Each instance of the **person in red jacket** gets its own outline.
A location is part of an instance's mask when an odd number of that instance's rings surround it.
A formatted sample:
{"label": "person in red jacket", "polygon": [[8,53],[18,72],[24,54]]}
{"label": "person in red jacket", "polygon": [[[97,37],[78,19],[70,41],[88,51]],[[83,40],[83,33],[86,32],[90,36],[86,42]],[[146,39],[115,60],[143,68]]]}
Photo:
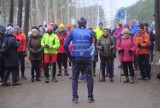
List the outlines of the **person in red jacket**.
{"label": "person in red jacket", "polygon": [[61,76],[62,74],[62,65],[60,64],[63,64],[65,71],[65,76],[69,76],[67,69],[67,55],[64,49],[64,44],[65,40],[67,37],[67,30],[66,32],[64,24],[60,24],[59,27],[58,31],[56,32],[58,33],[56,33],[59,38],[60,42],[60,46],[58,50],[57,61],[58,66],[59,68],[59,72],[57,76]]}
{"label": "person in red jacket", "polygon": [[130,32],[126,27],[122,32],[123,36],[117,41],[117,43],[116,47],[119,53],[120,57],[120,61],[122,64],[123,69],[125,77],[125,79],[124,83],[128,83],[129,82],[128,71],[128,67],[131,74],[131,78],[130,83],[133,84],[134,82],[134,72],[133,67],[134,57],[134,53],[136,49],[136,43],[131,36]]}
{"label": "person in red jacket", "polygon": [[[19,26],[15,26],[15,31],[14,36],[15,36],[17,41],[20,42],[20,45],[18,49],[17,49],[19,61],[21,66],[21,76],[22,80],[26,80],[28,78],[26,78],[24,73],[25,71],[25,63],[26,49],[26,38],[24,34],[25,33],[22,33]],[[19,71],[18,73],[18,78],[19,76]]]}

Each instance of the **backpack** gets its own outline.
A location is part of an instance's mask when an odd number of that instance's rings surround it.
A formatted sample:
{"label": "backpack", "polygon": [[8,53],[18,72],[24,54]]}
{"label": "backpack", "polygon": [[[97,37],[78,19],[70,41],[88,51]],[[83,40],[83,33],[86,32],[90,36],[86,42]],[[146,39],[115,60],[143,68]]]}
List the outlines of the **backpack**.
{"label": "backpack", "polygon": [[0,49],[0,54],[4,55],[8,55],[9,53],[8,54],[9,48],[7,42],[8,42],[8,38],[4,38],[3,43],[2,41],[2,45]]}

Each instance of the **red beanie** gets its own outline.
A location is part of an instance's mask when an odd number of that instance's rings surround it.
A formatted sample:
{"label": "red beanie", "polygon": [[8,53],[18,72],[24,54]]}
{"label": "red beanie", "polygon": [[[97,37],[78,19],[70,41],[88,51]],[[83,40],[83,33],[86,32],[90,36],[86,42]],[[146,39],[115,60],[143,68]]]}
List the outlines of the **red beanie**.
{"label": "red beanie", "polygon": [[53,32],[53,27],[52,26],[48,26],[48,30],[52,30]]}

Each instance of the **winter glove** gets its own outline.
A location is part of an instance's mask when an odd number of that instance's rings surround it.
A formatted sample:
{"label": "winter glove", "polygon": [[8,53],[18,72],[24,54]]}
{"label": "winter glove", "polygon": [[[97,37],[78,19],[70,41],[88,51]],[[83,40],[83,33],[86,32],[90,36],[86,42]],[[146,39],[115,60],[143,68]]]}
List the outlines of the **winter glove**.
{"label": "winter glove", "polygon": [[93,43],[92,46],[90,48],[91,52],[91,56],[93,56],[95,51],[95,45]]}
{"label": "winter glove", "polygon": [[101,46],[101,47],[100,51],[104,52],[104,46]]}
{"label": "winter glove", "polygon": [[133,53],[133,52],[134,51],[130,50],[128,51],[131,56]]}
{"label": "winter glove", "polygon": [[139,42],[137,46],[138,48],[142,48],[141,44]]}
{"label": "winter glove", "polygon": [[43,47],[49,49],[49,46],[47,44]]}
{"label": "winter glove", "polygon": [[75,57],[71,56],[69,57],[70,61],[74,61]]}
{"label": "winter glove", "polygon": [[28,56],[27,55],[26,51],[24,51],[23,54],[24,57]]}
{"label": "winter glove", "polygon": [[113,50],[113,46],[110,46],[109,49],[109,51]]}
{"label": "winter glove", "polygon": [[123,48],[118,51],[120,53],[124,53],[124,48]]}
{"label": "winter glove", "polygon": [[16,41],[17,45],[18,49],[20,45],[20,42],[18,41]]}

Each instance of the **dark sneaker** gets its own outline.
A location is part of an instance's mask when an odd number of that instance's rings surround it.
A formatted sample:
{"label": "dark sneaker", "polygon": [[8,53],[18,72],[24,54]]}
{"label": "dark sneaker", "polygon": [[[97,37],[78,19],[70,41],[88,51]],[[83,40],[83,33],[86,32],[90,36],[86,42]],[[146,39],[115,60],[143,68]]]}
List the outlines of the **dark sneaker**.
{"label": "dark sneaker", "polygon": [[108,77],[108,74],[106,74],[106,77]]}
{"label": "dark sneaker", "polygon": [[123,72],[121,75],[122,76],[124,76]]}
{"label": "dark sneaker", "polygon": [[103,78],[99,81],[101,82],[105,82],[106,81],[105,78]]}
{"label": "dark sneaker", "polygon": [[139,80],[145,80],[145,78],[141,77],[139,78],[137,79]]}
{"label": "dark sneaker", "polygon": [[90,97],[88,99],[88,103],[94,103],[95,101],[95,99]]}
{"label": "dark sneaker", "polygon": [[3,81],[2,86],[10,86],[12,85],[8,82],[4,82]]}
{"label": "dark sneaker", "polygon": [[49,78],[46,78],[46,79],[45,83],[49,83]]}
{"label": "dark sneaker", "polygon": [[65,72],[65,76],[69,76],[69,73],[67,72]]}
{"label": "dark sneaker", "polygon": [[56,75],[58,76],[62,76],[62,73],[60,72]]}
{"label": "dark sneaker", "polygon": [[114,82],[113,78],[110,78],[110,82]]}
{"label": "dark sneaker", "polygon": [[79,103],[78,98],[73,98],[72,101],[72,103],[76,104]]}
{"label": "dark sneaker", "polygon": [[53,77],[52,82],[58,82],[55,77],[54,79]]}
{"label": "dark sneaker", "polygon": [[147,77],[143,80],[151,80],[149,79],[151,78]]}
{"label": "dark sneaker", "polygon": [[19,82],[15,82],[17,83],[12,83],[12,86],[17,86],[22,84]]}
{"label": "dark sneaker", "polygon": [[36,78],[36,81],[41,81],[40,78]]}
{"label": "dark sneaker", "polygon": [[34,82],[34,78],[33,79],[32,77],[31,82]]}

